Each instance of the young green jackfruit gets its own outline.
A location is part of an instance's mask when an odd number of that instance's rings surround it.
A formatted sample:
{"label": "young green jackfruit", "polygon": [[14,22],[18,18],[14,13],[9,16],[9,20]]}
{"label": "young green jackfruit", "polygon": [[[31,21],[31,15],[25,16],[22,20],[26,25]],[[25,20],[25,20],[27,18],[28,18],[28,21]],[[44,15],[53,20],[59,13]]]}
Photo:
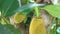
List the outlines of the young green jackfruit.
{"label": "young green jackfruit", "polygon": [[14,22],[17,24],[22,22],[26,17],[26,15],[20,13],[16,13],[14,16]]}
{"label": "young green jackfruit", "polygon": [[43,22],[43,19],[41,18],[33,17],[33,18],[30,25],[29,34],[46,34],[46,30],[45,26]]}

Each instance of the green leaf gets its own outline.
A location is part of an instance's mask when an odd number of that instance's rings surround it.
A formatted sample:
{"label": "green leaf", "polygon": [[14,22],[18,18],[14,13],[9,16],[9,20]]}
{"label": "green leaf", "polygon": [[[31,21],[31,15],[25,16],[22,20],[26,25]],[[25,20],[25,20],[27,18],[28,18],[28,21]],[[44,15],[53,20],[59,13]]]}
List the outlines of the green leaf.
{"label": "green leaf", "polygon": [[1,25],[0,23],[0,34],[21,34],[21,31],[19,29],[13,28],[15,27],[9,24],[5,25]]}
{"label": "green leaf", "polygon": [[32,3],[28,4],[18,8],[16,11],[21,13],[26,14],[30,13],[33,9],[34,7]]}
{"label": "green leaf", "polygon": [[48,13],[54,17],[59,18],[60,18],[60,6],[54,5],[48,5],[43,8],[48,12]]}
{"label": "green leaf", "polygon": [[1,7],[5,0],[0,0],[0,9]]}
{"label": "green leaf", "polygon": [[44,4],[39,4],[41,5],[33,3],[28,3],[30,4],[27,4],[23,6],[18,8],[16,11],[20,12],[24,14],[28,14],[29,13],[33,10],[35,6],[44,6]]}
{"label": "green leaf", "polygon": [[14,10],[16,10],[18,7],[18,1],[16,0],[5,0],[3,4],[2,5],[2,12],[5,17],[8,17],[14,14],[15,13]]}

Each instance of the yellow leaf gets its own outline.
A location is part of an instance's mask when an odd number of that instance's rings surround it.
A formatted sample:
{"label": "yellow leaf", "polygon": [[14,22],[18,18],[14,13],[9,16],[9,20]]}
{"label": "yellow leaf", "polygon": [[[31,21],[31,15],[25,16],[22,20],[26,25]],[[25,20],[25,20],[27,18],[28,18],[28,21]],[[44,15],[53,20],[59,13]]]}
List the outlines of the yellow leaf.
{"label": "yellow leaf", "polygon": [[26,17],[26,15],[20,13],[16,13],[14,16],[14,22],[17,24],[21,23]]}
{"label": "yellow leaf", "polygon": [[46,34],[46,30],[45,26],[43,22],[43,19],[41,18],[34,17],[31,22],[29,32],[29,34]]}

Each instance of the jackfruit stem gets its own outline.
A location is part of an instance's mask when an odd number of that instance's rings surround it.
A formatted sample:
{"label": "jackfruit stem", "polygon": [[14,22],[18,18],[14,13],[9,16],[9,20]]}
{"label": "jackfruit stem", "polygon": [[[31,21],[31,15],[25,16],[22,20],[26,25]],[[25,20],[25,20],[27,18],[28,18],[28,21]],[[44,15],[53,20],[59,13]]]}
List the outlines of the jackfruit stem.
{"label": "jackfruit stem", "polygon": [[36,17],[39,17],[40,15],[39,9],[36,5],[35,7],[34,10],[35,8]]}

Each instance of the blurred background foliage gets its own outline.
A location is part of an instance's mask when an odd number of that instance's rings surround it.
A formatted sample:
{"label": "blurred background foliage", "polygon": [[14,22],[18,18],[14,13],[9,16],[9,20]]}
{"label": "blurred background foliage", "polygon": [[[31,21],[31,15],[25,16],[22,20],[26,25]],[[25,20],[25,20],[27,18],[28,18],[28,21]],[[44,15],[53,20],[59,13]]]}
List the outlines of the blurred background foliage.
{"label": "blurred background foliage", "polygon": [[20,30],[15,28],[14,26],[9,24],[3,25],[0,23],[0,34],[18,34],[16,33],[21,34],[21,31]]}

